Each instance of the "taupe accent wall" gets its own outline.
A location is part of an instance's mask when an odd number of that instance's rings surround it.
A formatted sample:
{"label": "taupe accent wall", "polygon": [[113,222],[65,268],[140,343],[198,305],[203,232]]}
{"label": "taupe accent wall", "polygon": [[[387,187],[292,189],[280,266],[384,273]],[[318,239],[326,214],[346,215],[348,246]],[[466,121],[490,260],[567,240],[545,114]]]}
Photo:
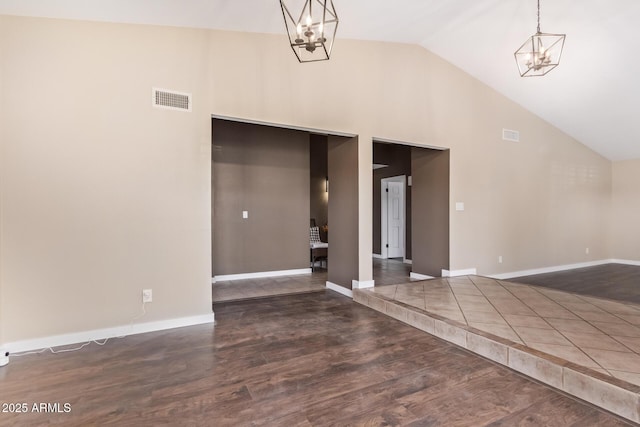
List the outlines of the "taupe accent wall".
{"label": "taupe accent wall", "polygon": [[373,171],[373,254],[381,254],[382,250],[381,245],[381,179],[397,176],[404,175],[408,178],[405,185],[405,258],[411,259],[412,254],[411,250],[412,242],[411,211],[412,187],[408,185],[408,180],[411,173],[411,148],[406,145],[373,142],[373,163],[387,165],[387,167],[380,168]]}
{"label": "taupe accent wall", "polygon": [[352,289],[352,280],[358,280],[358,259],[359,244],[358,221],[358,149],[357,138],[346,138],[330,136],[328,142],[329,195],[330,199],[328,214],[329,224],[329,245],[328,252],[329,256],[328,281],[348,289]]}
{"label": "taupe accent wall", "polygon": [[[237,274],[309,268],[309,135],[305,132],[213,119],[213,275]],[[248,218],[243,220],[242,211],[248,211]]]}
{"label": "taupe accent wall", "polygon": [[450,247],[449,240],[449,193],[450,155],[449,150],[434,150],[418,148],[411,148],[411,157],[413,189],[414,195],[412,206],[412,225],[413,233],[412,254],[412,272],[437,277],[441,276],[443,269],[449,270],[450,261],[449,254]]}

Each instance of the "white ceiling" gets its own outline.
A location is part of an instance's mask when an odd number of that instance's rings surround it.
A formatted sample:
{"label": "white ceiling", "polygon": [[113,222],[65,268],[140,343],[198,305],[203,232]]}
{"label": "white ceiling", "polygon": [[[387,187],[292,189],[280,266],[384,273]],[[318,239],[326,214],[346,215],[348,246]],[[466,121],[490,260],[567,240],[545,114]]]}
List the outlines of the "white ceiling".
{"label": "white ceiling", "polygon": [[[339,49],[339,38],[379,40],[418,44],[449,61],[611,160],[640,159],[640,0],[541,0],[541,31],[553,33],[567,33],[561,65],[544,77],[520,78],[512,53],[536,30],[536,0],[333,0],[340,19],[335,49]],[[0,0],[0,14],[7,14],[222,29],[269,33],[284,33],[281,11],[277,0]]]}

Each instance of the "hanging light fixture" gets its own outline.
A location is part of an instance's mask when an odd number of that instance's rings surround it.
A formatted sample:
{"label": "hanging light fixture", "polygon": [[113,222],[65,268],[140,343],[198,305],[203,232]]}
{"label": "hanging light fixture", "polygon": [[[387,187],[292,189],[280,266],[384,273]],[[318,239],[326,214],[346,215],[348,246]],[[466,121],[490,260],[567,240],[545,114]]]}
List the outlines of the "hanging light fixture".
{"label": "hanging light fixture", "polygon": [[526,41],[515,53],[515,57],[521,77],[542,76],[546,74],[554,68],[559,65],[566,34],[554,34],[542,33],[540,30],[540,0],[537,1],[537,32]]}
{"label": "hanging light fixture", "polygon": [[[286,0],[291,5],[291,9],[285,4],[285,0],[280,0],[281,7],[287,31],[291,46],[299,62],[309,62],[329,60],[338,24],[338,18],[332,0]],[[290,10],[294,11],[293,15]]]}

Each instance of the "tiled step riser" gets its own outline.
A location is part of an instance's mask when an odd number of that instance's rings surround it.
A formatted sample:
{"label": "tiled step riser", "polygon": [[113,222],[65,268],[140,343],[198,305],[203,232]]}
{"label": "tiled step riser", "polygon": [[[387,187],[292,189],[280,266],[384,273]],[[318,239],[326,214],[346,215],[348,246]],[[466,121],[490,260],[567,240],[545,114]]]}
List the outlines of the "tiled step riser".
{"label": "tiled step riser", "polygon": [[560,390],[635,422],[640,422],[640,387],[635,386],[563,360],[496,336],[463,326],[456,322],[425,313],[421,310],[392,301],[368,291],[354,290],[353,296],[355,301],[400,321],[480,355]]}

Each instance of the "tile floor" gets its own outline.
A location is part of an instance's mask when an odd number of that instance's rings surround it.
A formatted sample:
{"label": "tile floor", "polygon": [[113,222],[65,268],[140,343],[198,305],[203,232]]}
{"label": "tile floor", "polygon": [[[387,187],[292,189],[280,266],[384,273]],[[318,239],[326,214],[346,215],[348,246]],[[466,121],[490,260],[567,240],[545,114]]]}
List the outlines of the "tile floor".
{"label": "tile floor", "polygon": [[640,305],[624,303],[550,289],[475,276],[445,278],[394,285],[376,287],[368,291],[465,325],[526,346],[628,382],[640,385]]}
{"label": "tile floor", "polygon": [[[475,276],[415,281],[409,279],[410,266],[399,261],[373,259],[376,288],[354,291],[354,300],[438,337],[453,343],[542,382],[640,424],[640,306],[609,299]],[[328,271],[320,270],[307,275],[215,283],[212,288],[214,302],[229,301],[291,293],[324,291]],[[586,279],[579,286],[591,283]],[[614,294],[611,298],[626,296]],[[618,287],[608,286],[607,291]]]}

